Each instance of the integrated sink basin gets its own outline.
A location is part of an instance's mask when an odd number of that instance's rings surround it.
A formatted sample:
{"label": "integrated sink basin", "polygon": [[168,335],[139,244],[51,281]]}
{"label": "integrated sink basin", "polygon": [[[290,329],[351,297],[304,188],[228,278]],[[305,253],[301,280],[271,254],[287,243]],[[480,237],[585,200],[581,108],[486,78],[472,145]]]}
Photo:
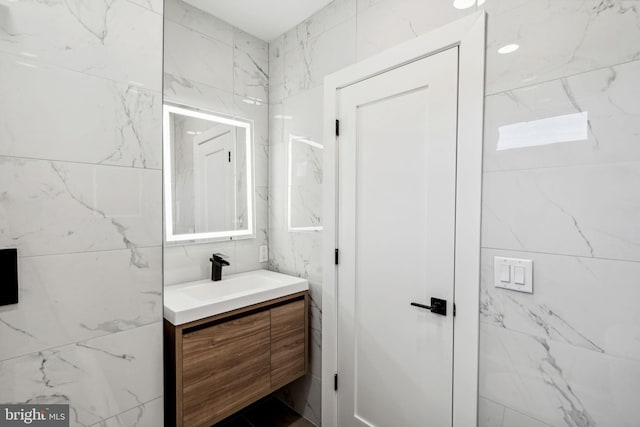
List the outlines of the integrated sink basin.
{"label": "integrated sink basin", "polygon": [[241,308],[304,291],[308,290],[308,280],[266,270],[256,270],[254,271],[227,276],[220,281],[203,280],[164,287],[164,318],[174,325],[179,325]]}

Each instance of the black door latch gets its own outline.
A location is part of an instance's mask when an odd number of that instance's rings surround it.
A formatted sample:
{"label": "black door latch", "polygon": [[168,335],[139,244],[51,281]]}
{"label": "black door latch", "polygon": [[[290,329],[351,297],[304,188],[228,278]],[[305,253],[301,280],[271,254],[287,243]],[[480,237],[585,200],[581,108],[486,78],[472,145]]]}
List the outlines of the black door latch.
{"label": "black door latch", "polygon": [[430,306],[414,302],[410,302],[411,306],[413,306],[430,310],[432,313],[441,315],[446,316],[447,312],[447,300],[432,297]]}

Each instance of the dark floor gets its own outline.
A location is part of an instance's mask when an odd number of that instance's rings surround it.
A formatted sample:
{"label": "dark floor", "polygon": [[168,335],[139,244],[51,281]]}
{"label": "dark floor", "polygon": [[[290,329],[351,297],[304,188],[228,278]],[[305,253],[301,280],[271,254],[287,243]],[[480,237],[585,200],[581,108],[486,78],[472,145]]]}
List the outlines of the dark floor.
{"label": "dark floor", "polygon": [[269,397],[260,401],[237,414],[221,422],[214,425],[213,427],[313,427],[314,425],[302,417],[276,398]]}

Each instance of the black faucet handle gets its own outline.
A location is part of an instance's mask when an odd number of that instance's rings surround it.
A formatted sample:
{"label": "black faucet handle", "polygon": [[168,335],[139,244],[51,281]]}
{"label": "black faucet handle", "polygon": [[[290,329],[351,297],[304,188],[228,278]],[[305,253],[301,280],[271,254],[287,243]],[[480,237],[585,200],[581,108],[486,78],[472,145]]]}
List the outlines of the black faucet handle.
{"label": "black faucet handle", "polygon": [[227,258],[227,256],[223,254],[219,253],[214,253],[210,259],[210,261],[216,263],[227,266],[231,264],[223,258]]}

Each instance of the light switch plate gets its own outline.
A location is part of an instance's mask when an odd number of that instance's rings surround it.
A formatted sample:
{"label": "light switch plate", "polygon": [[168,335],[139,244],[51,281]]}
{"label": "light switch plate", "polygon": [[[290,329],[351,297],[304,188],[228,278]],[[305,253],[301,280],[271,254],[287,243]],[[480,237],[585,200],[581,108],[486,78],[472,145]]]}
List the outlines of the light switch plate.
{"label": "light switch plate", "polygon": [[[533,281],[532,260],[502,257],[494,257],[494,286],[500,288],[512,290],[527,293],[533,293]],[[502,273],[506,268],[510,270],[509,281],[503,281],[504,277]]]}
{"label": "light switch plate", "polygon": [[268,249],[267,245],[261,245],[259,248],[259,262],[267,262],[268,260]]}

